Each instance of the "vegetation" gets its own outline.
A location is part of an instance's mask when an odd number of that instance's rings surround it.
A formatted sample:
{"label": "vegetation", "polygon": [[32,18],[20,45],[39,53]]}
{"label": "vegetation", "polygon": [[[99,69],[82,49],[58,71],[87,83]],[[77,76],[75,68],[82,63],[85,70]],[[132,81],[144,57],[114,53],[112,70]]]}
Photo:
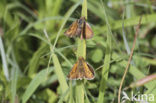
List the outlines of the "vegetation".
{"label": "vegetation", "polygon": [[[125,78],[124,79],[121,91],[121,102],[122,100],[123,95],[128,95],[131,99],[131,94],[137,94],[137,98],[143,94],[149,94],[153,95],[154,100],[148,103],[156,103],[156,32],[156,2],[153,0],[102,0],[32,0],[1,0],[0,3],[0,79],[0,103],[118,103],[118,92],[123,75],[129,59],[134,40],[136,39],[136,43],[133,52],[133,56]],[[64,31],[68,29],[72,22],[80,18],[82,16],[84,16],[93,29],[94,35],[92,39],[82,40],[79,38],[70,38],[64,35]],[[95,72],[95,78],[92,80],[68,80],[67,76],[79,56],[83,56],[89,64],[93,65]],[[141,17],[142,18],[138,34],[139,35],[135,38],[136,28]],[[138,103],[139,102],[130,100],[125,100],[125,103]],[[148,81],[144,82],[136,82],[140,79]],[[149,74],[150,76],[146,78]]]}

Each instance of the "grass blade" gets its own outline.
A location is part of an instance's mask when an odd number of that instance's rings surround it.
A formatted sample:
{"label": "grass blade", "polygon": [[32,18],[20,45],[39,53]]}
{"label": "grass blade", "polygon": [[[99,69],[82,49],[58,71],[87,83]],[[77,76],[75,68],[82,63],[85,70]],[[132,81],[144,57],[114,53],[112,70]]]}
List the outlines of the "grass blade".
{"label": "grass blade", "polygon": [[11,84],[11,96],[12,94],[11,99],[11,103],[14,103],[15,102],[16,94],[16,90],[17,92],[16,88],[17,84],[18,74],[19,73],[17,68],[15,67],[12,68],[11,79],[12,77]]}
{"label": "grass blade", "polygon": [[7,80],[9,81],[9,77],[8,68],[7,64],[6,57],[3,45],[3,42],[1,36],[0,37],[0,48],[2,61],[4,74]]}
{"label": "grass blade", "polygon": [[14,62],[12,66],[13,66],[11,76],[11,95],[12,95],[11,99],[11,103],[14,103],[15,102],[17,87],[17,83],[18,77],[20,70],[19,72],[20,69],[16,61],[16,59],[13,51],[12,50],[12,54],[13,62]]}
{"label": "grass blade", "polygon": [[58,78],[58,80],[60,84],[62,92],[63,94],[68,88],[68,87],[65,76],[62,70],[61,66],[57,57],[53,52],[52,57],[55,69],[55,72]]}
{"label": "grass blade", "polygon": [[78,80],[76,86],[76,103],[84,103],[84,87],[83,89],[84,85],[82,80]]}
{"label": "grass blade", "polygon": [[52,51],[54,51],[56,45],[62,30],[65,25],[67,21],[70,16],[79,5],[80,5],[81,1],[77,2],[74,6],[71,7],[65,16],[65,17],[62,22],[62,24],[58,32],[55,40],[54,43]]}
{"label": "grass blade", "polygon": [[59,101],[57,102],[59,103],[63,103],[64,98],[68,95],[69,91],[69,87],[62,95]]}
{"label": "grass blade", "polygon": [[[45,69],[41,71],[34,77],[34,78],[30,83],[27,88],[22,97],[22,103],[26,103],[31,96],[39,86],[39,85],[45,81],[47,76],[47,70]],[[53,69],[51,68],[49,72],[49,73],[52,72]]]}
{"label": "grass blade", "polygon": [[[142,18],[142,23],[140,24],[146,24],[154,22],[156,22],[156,13],[152,13],[154,14],[143,15]],[[124,24],[124,26],[125,28],[131,26],[137,25],[139,20],[140,16],[136,16],[128,19],[125,19]],[[122,28],[122,26],[123,20],[118,20],[114,22],[111,22],[110,26],[112,30],[114,30]],[[106,31],[107,31],[107,25],[105,25],[99,29],[95,30],[98,31],[100,33],[102,33]]]}
{"label": "grass blade", "polygon": [[[84,103],[84,85],[82,80],[78,80],[77,82],[76,89],[76,102],[79,103]],[[77,54],[77,60],[81,55],[85,60],[86,56],[86,40],[85,39],[81,40],[79,37],[78,39],[77,42],[78,40]],[[87,19],[87,0],[83,0],[82,7],[82,9],[81,16],[86,18],[84,19]]]}
{"label": "grass blade", "polygon": [[[44,33],[49,43],[47,44],[49,44],[51,53],[52,53],[49,60],[48,66],[48,68],[50,64],[50,60],[52,56],[54,66],[55,68],[55,72],[58,78],[59,83],[62,91],[62,94],[66,92],[65,91],[69,88],[68,87],[65,76],[63,72],[59,61],[56,55],[53,51],[53,49],[52,51],[53,47],[51,43],[50,42],[49,36],[48,35],[45,29],[44,28]],[[65,96],[65,101],[67,101],[68,95]],[[48,72],[48,69],[47,70]]]}
{"label": "grass blade", "polygon": [[96,102],[101,103],[105,102],[104,101],[104,97],[106,85],[108,77],[109,70],[110,66],[111,52],[111,36],[112,34],[108,20],[105,10],[102,0],[101,1],[103,8],[104,13],[107,27],[108,27],[107,30],[107,39],[106,44],[107,42],[106,47],[106,51],[105,55],[104,64],[102,71],[102,78],[100,82],[100,86],[99,91],[98,101]]}

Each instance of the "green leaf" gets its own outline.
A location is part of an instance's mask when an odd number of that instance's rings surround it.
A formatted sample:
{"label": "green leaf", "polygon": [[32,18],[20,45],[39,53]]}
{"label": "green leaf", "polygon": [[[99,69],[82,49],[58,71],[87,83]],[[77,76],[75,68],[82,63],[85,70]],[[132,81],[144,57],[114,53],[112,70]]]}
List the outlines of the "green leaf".
{"label": "green leaf", "polygon": [[96,63],[100,62],[103,58],[103,51],[101,49],[97,49],[93,52],[92,59],[91,57],[92,61],[94,61]]}

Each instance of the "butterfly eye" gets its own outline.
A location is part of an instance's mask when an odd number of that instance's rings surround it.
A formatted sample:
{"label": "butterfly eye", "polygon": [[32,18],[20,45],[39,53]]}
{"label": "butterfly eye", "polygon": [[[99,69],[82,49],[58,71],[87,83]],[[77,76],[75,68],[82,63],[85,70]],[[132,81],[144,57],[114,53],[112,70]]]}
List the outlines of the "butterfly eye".
{"label": "butterfly eye", "polygon": [[83,20],[79,19],[78,22],[78,23],[80,26],[83,22]]}
{"label": "butterfly eye", "polygon": [[78,20],[79,25],[80,25],[85,22],[85,18],[83,17]]}

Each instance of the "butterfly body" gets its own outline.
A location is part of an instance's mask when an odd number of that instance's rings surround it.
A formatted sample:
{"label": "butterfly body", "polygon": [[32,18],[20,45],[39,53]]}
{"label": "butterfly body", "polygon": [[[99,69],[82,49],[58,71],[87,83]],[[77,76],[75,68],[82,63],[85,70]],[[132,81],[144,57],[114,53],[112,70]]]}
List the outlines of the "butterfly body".
{"label": "butterfly body", "polygon": [[73,22],[67,31],[66,30],[64,34],[69,37],[73,37],[78,36],[82,39],[84,38],[85,39],[89,39],[93,37],[93,32],[89,24],[86,22],[84,17],[81,17],[81,18]]}
{"label": "butterfly body", "polygon": [[77,60],[76,65],[75,63],[71,70],[68,76],[68,79],[74,80],[75,79],[81,79],[79,80],[86,78],[84,79],[90,80],[94,78],[94,73],[95,75],[93,68],[86,62],[85,61],[83,57],[79,57],[78,62]]}

